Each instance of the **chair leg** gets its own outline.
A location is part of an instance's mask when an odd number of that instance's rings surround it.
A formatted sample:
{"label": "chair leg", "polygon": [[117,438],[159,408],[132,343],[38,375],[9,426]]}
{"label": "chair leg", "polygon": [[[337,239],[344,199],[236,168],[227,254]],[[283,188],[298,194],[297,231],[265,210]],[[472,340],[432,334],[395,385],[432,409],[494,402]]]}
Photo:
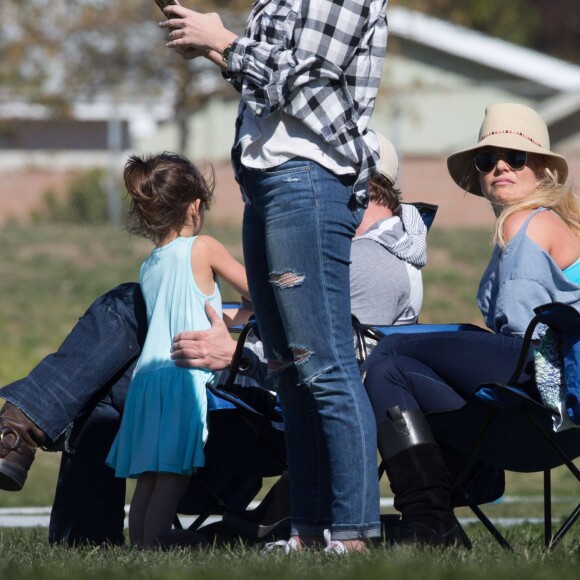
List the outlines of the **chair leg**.
{"label": "chair leg", "polygon": [[[242,482],[244,478],[240,477],[232,479],[222,492],[218,494],[208,485],[201,479],[196,480],[198,484],[206,494],[208,498],[205,508],[201,510],[196,519],[188,526],[187,530],[192,531],[197,531],[205,522],[209,517],[215,514],[221,514],[227,507],[227,502],[231,493],[235,491],[238,485]],[[177,512],[174,517],[173,525],[176,530],[184,530],[183,525]]]}
{"label": "chair leg", "polygon": [[174,529],[179,530],[183,530],[183,526],[179,517],[178,514],[175,514],[173,524]]}
{"label": "chair leg", "polygon": [[580,516],[580,504],[578,504],[576,508],[561,527],[554,535],[548,547],[550,549],[554,547],[565,535],[572,526],[578,519]]}
{"label": "chair leg", "polygon": [[490,411],[483,424],[473,440],[469,449],[462,459],[460,469],[453,475],[451,483],[451,490],[460,489],[471,510],[502,548],[509,550],[513,550],[512,546],[480,508],[476,503],[472,501],[466,490],[460,485],[464,478],[489,428],[494,420],[498,410],[494,407]]}
{"label": "chair leg", "polygon": [[550,470],[546,470],[543,472],[544,490],[544,542],[546,547],[550,547],[552,540],[552,521],[551,498],[551,475]]}
{"label": "chair leg", "polygon": [[464,495],[470,508],[474,514],[480,521],[502,548],[512,551],[513,547],[499,531],[477,504],[472,501],[466,491]]}
{"label": "chair leg", "polygon": [[210,487],[203,483],[203,486],[211,497],[213,501],[207,505],[206,509],[201,512],[188,528],[191,531],[197,531],[208,518],[213,514],[218,513],[222,513],[227,507],[226,503],[230,494],[234,491],[244,478],[241,476],[232,480],[219,496]]}
{"label": "chair leg", "polygon": [[[545,544],[547,548],[552,548],[560,541],[575,522],[580,516],[580,503],[556,533],[552,537],[551,514],[551,488],[550,471],[544,473],[544,516]],[[523,408],[524,412],[530,422],[549,445],[554,449],[568,469],[580,484],[580,471],[556,442],[544,430],[542,426],[529,410]]]}

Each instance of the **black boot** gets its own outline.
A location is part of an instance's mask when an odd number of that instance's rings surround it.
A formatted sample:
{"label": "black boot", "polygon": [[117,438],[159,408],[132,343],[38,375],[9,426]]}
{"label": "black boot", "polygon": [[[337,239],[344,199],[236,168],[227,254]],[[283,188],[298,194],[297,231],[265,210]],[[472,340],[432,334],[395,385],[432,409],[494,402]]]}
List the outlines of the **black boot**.
{"label": "black boot", "polygon": [[378,425],[378,448],[384,463],[394,497],[394,507],[401,512],[403,525],[401,543],[412,543],[421,545],[440,546],[462,545],[471,549],[470,542],[454,515],[450,500],[450,475],[446,467],[439,448],[421,411],[417,410],[403,411],[397,406],[389,409],[385,420]]}
{"label": "black boot", "polygon": [[17,407],[6,401],[0,412],[0,489],[8,491],[17,491],[21,490],[27,478],[28,472],[34,460],[37,447],[45,443],[46,437],[43,431],[34,423]]}

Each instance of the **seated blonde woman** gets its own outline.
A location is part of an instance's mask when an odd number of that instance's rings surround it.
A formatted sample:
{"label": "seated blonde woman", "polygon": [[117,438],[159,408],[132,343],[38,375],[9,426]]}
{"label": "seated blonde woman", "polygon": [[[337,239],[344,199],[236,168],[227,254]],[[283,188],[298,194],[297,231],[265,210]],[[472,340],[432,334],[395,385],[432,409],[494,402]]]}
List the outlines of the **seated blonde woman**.
{"label": "seated blonde woman", "polygon": [[[477,145],[448,157],[448,169],[453,180],[466,191],[486,199],[492,206],[496,216],[494,237],[496,245],[480,283],[477,301],[486,324],[492,332],[448,332],[388,336],[380,342],[365,363],[366,376],[365,385],[373,407],[378,428],[378,444],[395,498],[395,506],[402,514],[408,542],[450,545],[459,541],[459,528],[450,505],[450,478],[437,445],[424,418],[423,413],[451,410],[461,407],[482,382],[504,382],[510,377],[522,346],[522,337],[538,305],[554,301],[566,303],[580,310],[580,204],[571,186],[566,183],[568,168],[565,158],[551,151],[547,126],[534,110],[519,104],[496,104],[487,106]],[[539,398],[534,379],[532,352],[519,386],[535,399]]]}

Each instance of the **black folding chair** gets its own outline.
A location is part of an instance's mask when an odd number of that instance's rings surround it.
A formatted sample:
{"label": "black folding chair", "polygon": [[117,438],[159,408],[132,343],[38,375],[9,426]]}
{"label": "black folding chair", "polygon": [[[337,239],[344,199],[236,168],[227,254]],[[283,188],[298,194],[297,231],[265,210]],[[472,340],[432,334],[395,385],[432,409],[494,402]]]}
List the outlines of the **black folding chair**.
{"label": "black folding chair", "polygon": [[220,384],[208,384],[208,439],[205,446],[206,466],[202,468],[191,478],[190,487],[180,502],[174,524],[175,529],[183,529],[179,515],[196,515],[195,520],[187,528],[192,531],[200,531],[210,516],[221,516],[227,511],[237,511],[245,509],[261,490],[263,478],[281,475],[286,468],[284,434],[280,427],[282,421],[274,394],[266,389],[253,384],[236,381],[243,361],[244,345],[249,334],[256,326],[252,320],[241,328],[233,361],[226,379]]}
{"label": "black folding chair", "polygon": [[438,205],[428,203],[424,202],[412,202],[408,204],[416,207],[420,214],[424,223],[428,231],[432,225],[436,215],[438,209]]}
{"label": "black folding chair", "polygon": [[572,428],[557,433],[554,429],[554,419],[560,418],[558,412],[532,399],[516,386],[522,371],[535,329],[540,322],[558,333],[564,346],[562,355],[567,359],[567,392],[565,405],[575,424],[580,425],[580,402],[578,396],[580,353],[580,314],[568,305],[552,303],[535,308],[536,315],[528,327],[517,366],[510,380],[505,384],[483,384],[463,408],[454,411],[428,414],[427,418],[436,438],[442,446],[463,457],[453,476],[453,486],[465,499],[466,503],[502,547],[511,549],[511,545],[482,511],[461,483],[466,472],[475,461],[503,470],[528,473],[544,472],[544,540],[546,548],[552,548],[562,539],[580,515],[580,502],[557,531],[552,535],[552,517],[551,470],[564,464],[580,484],[580,472],[572,461],[580,455],[580,429]]}

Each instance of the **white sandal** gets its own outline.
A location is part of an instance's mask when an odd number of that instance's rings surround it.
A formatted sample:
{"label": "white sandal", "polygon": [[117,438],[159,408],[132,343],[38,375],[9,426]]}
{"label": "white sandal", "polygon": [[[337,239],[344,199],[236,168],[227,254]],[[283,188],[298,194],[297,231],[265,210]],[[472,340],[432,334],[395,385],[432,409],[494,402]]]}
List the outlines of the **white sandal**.
{"label": "white sandal", "polygon": [[263,553],[267,553],[282,552],[287,555],[293,553],[300,551],[301,549],[299,546],[298,542],[295,538],[291,538],[288,540],[281,540],[274,542],[270,542],[266,543],[263,549]]}
{"label": "white sandal", "polygon": [[339,540],[331,540],[331,533],[330,529],[324,529],[324,537],[326,544],[324,551],[325,554],[334,554],[332,553],[340,554],[344,554],[348,552],[347,548],[343,542]]}

